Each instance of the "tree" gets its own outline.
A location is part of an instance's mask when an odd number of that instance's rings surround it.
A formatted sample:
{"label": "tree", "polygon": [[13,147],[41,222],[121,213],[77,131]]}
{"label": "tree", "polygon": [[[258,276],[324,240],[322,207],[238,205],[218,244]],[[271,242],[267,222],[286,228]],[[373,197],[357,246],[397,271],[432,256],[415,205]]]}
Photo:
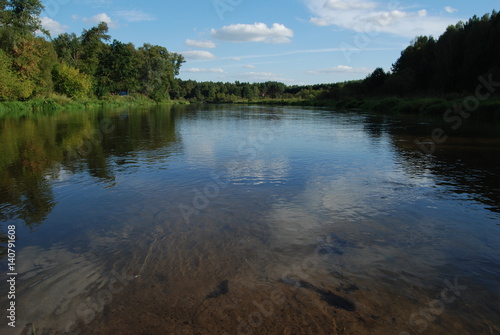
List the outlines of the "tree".
{"label": "tree", "polygon": [[435,53],[436,57],[435,62],[435,72],[432,85],[433,90],[443,93],[446,92],[453,92],[457,90],[457,85],[456,87],[458,70],[462,63],[462,49],[463,51],[462,37],[464,26],[464,22],[459,22],[458,24],[449,26],[444,34],[438,40]]}
{"label": "tree", "polygon": [[267,91],[268,95],[272,98],[276,98],[281,97],[285,90],[285,84],[277,82],[267,82]]}
{"label": "tree", "polygon": [[39,69],[38,75],[34,79],[36,86],[34,93],[38,95],[47,95],[53,91],[52,71],[54,67],[58,62],[57,55],[53,47],[53,44],[43,38],[39,37],[40,38],[36,38],[35,44],[41,57],[37,65]]}
{"label": "tree", "polygon": [[421,91],[428,90],[434,73],[436,41],[432,36],[419,36],[412,41],[410,45],[402,52],[400,58],[393,64],[392,69],[394,76],[405,77],[410,81],[408,87],[412,91]]}
{"label": "tree", "polygon": [[1,0],[0,5],[0,47],[8,52],[16,45],[18,41],[30,36],[33,37],[38,30],[48,35],[48,32],[42,28],[41,21],[39,17],[44,8],[40,0]]}
{"label": "tree", "polygon": [[78,67],[81,71],[92,76],[94,76],[98,68],[100,59],[99,58],[101,54],[105,48],[105,41],[109,41],[110,37],[107,33],[109,29],[107,24],[105,22],[101,22],[97,26],[92,28],[88,30],[84,30],[82,35],[80,39],[81,41],[81,49],[82,53],[81,57],[81,61]]}
{"label": "tree", "polygon": [[242,92],[242,96],[245,98],[250,100],[254,98],[255,97],[255,93],[253,89],[249,84],[245,85]]}
{"label": "tree", "polygon": [[57,37],[52,40],[52,43],[60,61],[77,68],[79,67],[82,54],[82,46],[79,38],[73,33],[69,34],[64,32]]}
{"label": "tree", "polygon": [[35,86],[33,82],[29,81],[20,77],[13,71],[12,66],[12,60],[4,51],[0,50],[0,101],[6,101],[23,100],[28,98],[32,93]]}
{"label": "tree", "polygon": [[89,75],[82,73],[77,69],[70,66],[64,63],[57,65],[53,71],[53,75],[54,87],[57,93],[65,94],[70,97],[75,98],[82,98],[86,97],[90,93],[92,85],[91,77]]}
{"label": "tree", "polygon": [[6,23],[8,13],[7,12],[8,0],[0,0],[0,28],[3,28],[5,25],[5,21]]}
{"label": "tree", "polygon": [[174,53],[169,53],[167,49],[163,47],[146,43],[138,49],[137,57],[138,71],[138,80],[140,84],[140,91],[144,94],[153,99],[159,101],[169,97],[169,90],[177,88],[177,83],[174,76],[178,74],[184,59],[182,55]]}
{"label": "tree", "polygon": [[37,31],[42,29],[41,21],[39,17],[44,8],[40,0],[11,0],[6,2],[6,7],[11,10],[11,15],[8,16],[12,25],[21,32],[28,34],[33,34]]}
{"label": "tree", "polygon": [[136,55],[137,51],[132,43],[127,44],[114,40],[112,44],[102,53],[97,74],[99,84],[100,94],[101,95],[111,92],[115,92],[124,91],[129,92],[133,90],[137,87],[137,72]]}
{"label": "tree", "polygon": [[369,94],[374,94],[381,93],[382,89],[382,87],[385,83],[388,78],[389,78],[389,74],[385,72],[382,68],[378,68],[374,70],[374,72],[366,77],[363,82],[364,87]]}
{"label": "tree", "polygon": [[49,93],[52,89],[52,70],[57,61],[57,57],[51,43],[40,37],[35,38],[29,37],[19,41],[13,49],[13,67],[18,74],[23,78],[34,83],[36,86],[36,90],[32,93],[37,94],[41,93],[44,94]]}

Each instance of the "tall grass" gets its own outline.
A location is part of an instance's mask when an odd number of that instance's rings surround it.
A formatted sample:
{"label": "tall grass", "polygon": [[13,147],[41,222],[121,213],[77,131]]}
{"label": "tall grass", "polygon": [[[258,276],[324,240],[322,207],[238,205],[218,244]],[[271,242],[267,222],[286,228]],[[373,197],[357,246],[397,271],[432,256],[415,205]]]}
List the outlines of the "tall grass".
{"label": "tall grass", "polygon": [[65,110],[79,110],[92,109],[106,107],[110,108],[130,106],[152,106],[160,104],[187,104],[190,102],[184,101],[167,100],[160,102],[156,102],[141,94],[133,94],[126,96],[120,96],[112,95],[106,96],[101,99],[82,99],[76,100],[64,95],[52,93],[45,97],[38,97],[26,101],[0,102],[0,117],[11,115],[12,116],[18,116],[29,115],[39,113],[45,114],[49,112],[53,112]]}
{"label": "tall grass", "polygon": [[[445,112],[458,106],[463,103],[464,97],[457,96],[441,97],[414,97],[408,98],[390,97],[355,99],[336,100],[326,99],[328,100],[285,99],[266,99],[251,101],[237,102],[248,104],[281,105],[310,106],[328,107],[345,110],[346,109],[358,109],[377,112],[395,114],[407,114],[434,116],[442,116]],[[478,110],[474,112],[477,116],[500,119],[500,97],[496,97],[485,101],[481,101]]]}

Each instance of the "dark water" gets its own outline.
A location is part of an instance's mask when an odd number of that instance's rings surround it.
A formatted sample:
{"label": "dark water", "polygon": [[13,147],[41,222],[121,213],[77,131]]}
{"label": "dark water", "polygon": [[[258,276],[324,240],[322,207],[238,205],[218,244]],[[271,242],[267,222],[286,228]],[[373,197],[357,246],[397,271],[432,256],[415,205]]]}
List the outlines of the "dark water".
{"label": "dark water", "polygon": [[[268,107],[212,106],[89,111],[0,119],[0,227],[5,234],[9,225],[16,225],[16,329],[8,327],[4,315],[0,330],[2,334],[47,334],[474,334],[500,334],[500,125],[471,119],[457,130],[415,117],[383,116],[358,112],[336,112],[331,110]],[[414,142],[426,140],[440,126],[449,137],[426,153]],[[6,280],[1,280],[0,309],[8,308]],[[7,276],[7,261],[4,254],[1,271]]]}

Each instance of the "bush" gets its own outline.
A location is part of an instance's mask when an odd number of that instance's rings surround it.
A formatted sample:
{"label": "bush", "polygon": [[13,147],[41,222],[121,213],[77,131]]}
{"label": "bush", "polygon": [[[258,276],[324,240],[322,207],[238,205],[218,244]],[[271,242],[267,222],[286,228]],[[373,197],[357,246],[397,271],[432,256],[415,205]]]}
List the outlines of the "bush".
{"label": "bush", "polygon": [[12,70],[12,60],[0,49],[0,101],[11,101],[22,100],[26,99],[30,97],[35,87],[34,83],[28,80],[24,80],[15,74]]}
{"label": "bush", "polygon": [[70,97],[75,98],[83,98],[89,95],[92,85],[91,77],[89,75],[81,73],[78,69],[72,67],[66,64],[59,64],[54,67],[52,74],[53,75],[54,87],[57,93],[64,94]]}

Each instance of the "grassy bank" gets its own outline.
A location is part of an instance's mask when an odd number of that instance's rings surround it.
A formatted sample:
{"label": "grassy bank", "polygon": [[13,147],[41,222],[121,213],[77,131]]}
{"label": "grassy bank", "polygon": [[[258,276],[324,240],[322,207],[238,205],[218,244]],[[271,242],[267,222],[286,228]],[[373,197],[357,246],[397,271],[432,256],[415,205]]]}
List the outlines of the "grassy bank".
{"label": "grassy bank", "polygon": [[[482,101],[476,100],[477,106],[472,104],[472,100],[467,97],[450,96],[446,98],[418,97],[405,98],[395,97],[388,97],[338,100],[327,99],[323,100],[315,99],[310,100],[297,98],[277,99],[259,99],[251,100],[245,99],[223,102],[231,104],[287,106],[327,107],[342,110],[361,110],[392,114],[443,116],[450,110],[454,110],[458,106],[469,104],[465,111],[469,110],[476,116],[481,116],[500,121],[500,97],[495,97]],[[60,95],[52,95],[46,98],[39,98],[21,102],[0,102],[0,116],[11,115],[27,115],[33,113],[48,113],[66,110],[77,110],[101,108],[114,108],[132,106],[153,106],[161,104],[190,104],[184,100],[168,100],[157,102],[141,95],[135,94],[127,96],[108,96],[102,99],[86,99],[76,100]],[[450,118],[456,114],[449,114]]]}
{"label": "grassy bank", "polygon": [[380,98],[351,99],[339,100],[315,100],[293,99],[266,99],[241,102],[237,102],[241,104],[256,104],[269,105],[302,106],[328,107],[345,110],[348,109],[356,109],[394,114],[414,114],[440,116],[456,106],[467,104],[472,113],[479,113],[487,115],[495,115],[500,117],[500,97],[491,98],[487,100],[481,101],[476,100],[477,106],[472,103],[472,100],[466,100],[470,97],[460,97],[454,96],[447,98],[413,97],[409,98],[390,97]]}
{"label": "grassy bank", "polygon": [[21,115],[35,113],[48,113],[66,110],[80,110],[106,107],[107,108],[113,108],[131,106],[153,106],[163,104],[189,104],[185,101],[181,101],[167,100],[159,102],[150,99],[140,95],[118,96],[110,96],[99,99],[72,99],[62,95],[54,94],[46,98],[37,98],[25,101],[0,102],[0,116],[11,115]]}

